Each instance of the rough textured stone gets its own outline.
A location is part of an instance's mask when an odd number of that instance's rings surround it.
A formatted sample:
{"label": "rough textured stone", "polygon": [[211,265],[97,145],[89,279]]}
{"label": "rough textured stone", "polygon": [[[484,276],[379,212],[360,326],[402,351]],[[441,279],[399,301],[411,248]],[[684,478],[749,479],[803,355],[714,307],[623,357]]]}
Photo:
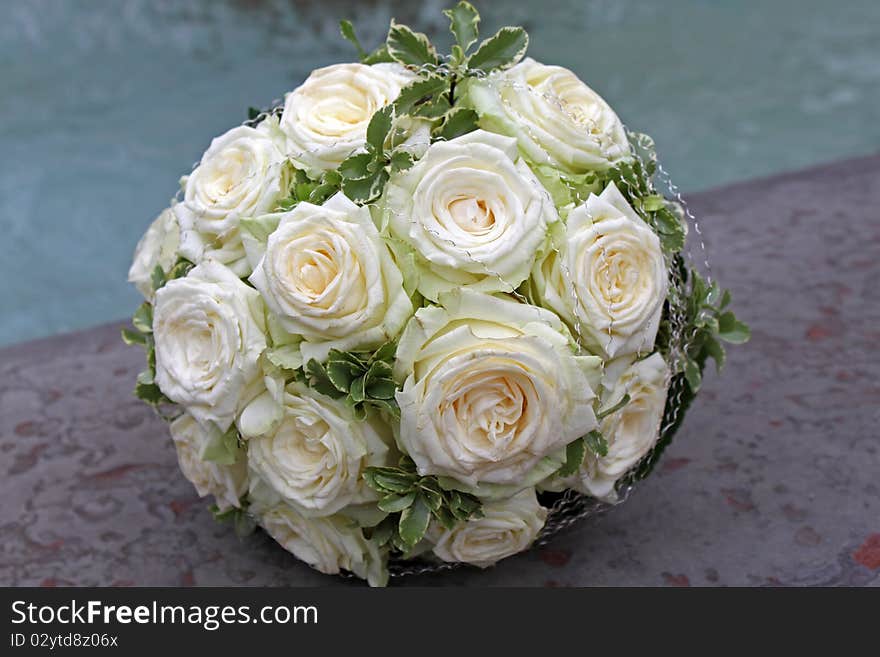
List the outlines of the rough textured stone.
{"label": "rough textured stone", "polygon": [[[750,345],[732,349],[724,377],[709,376],[704,390],[654,476],[640,485],[624,504],[561,535],[548,546],[508,560],[485,572],[472,569],[408,578],[398,583],[436,585],[880,585],[880,413],[880,226],[876,200],[880,194],[880,157],[870,157],[730,187],[695,196],[690,204],[700,221],[713,274],[733,291],[736,311],[754,328]],[[329,585],[349,582],[312,572],[259,533],[240,542],[226,526],[217,525],[179,472],[164,424],[130,394],[134,378],[142,366],[142,353],[119,342],[117,324],[3,349],[0,358],[0,583],[11,585]],[[696,239],[693,256],[702,258]]]}

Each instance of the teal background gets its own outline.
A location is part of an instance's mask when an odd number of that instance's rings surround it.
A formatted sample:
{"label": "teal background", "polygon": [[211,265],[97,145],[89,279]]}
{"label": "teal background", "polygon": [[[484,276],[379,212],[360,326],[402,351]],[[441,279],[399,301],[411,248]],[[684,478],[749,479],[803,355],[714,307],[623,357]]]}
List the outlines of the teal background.
{"label": "teal background", "polygon": [[[69,330],[129,315],[139,298],[125,280],[134,244],[149,223],[175,193],[179,176],[188,171],[214,136],[243,120],[248,105],[267,105],[301,82],[312,68],[354,57],[336,29],[339,18],[353,19],[365,44],[380,41],[392,15],[446,42],[446,20],[439,11],[452,2],[359,2],[328,0],[314,2],[199,0],[184,2],[133,0],[3,0],[0,27],[0,275],[0,345]],[[478,2],[485,32],[504,24],[524,24],[532,37],[531,56],[570,67],[607,99],[631,128],[653,134],[667,170],[683,190],[691,191],[880,149],[880,1],[761,0],[544,0],[537,2]],[[742,222],[761,222],[761,216],[742,216]]]}

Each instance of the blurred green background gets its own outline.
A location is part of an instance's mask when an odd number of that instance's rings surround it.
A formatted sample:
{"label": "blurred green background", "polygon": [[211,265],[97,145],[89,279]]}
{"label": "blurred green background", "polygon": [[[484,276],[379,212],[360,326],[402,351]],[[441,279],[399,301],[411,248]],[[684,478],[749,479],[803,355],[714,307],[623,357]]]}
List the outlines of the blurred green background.
{"label": "blurred green background", "polygon": [[[453,0],[413,2],[246,0],[149,1],[145,0],[3,0],[0,29],[3,93],[0,97],[0,236],[0,345],[126,317],[139,301],[125,279],[133,247],[146,226],[175,193],[179,176],[188,171],[213,137],[244,119],[248,105],[266,106],[297,85],[315,67],[354,58],[350,46],[338,36],[338,19],[353,19],[365,44],[379,43],[392,15],[447,44],[446,21],[440,11]],[[523,24],[532,36],[530,54],[537,59],[570,67],[607,99],[631,128],[653,134],[667,170],[682,190],[693,191],[880,149],[880,2],[873,0],[566,0],[477,2],[485,33],[505,24]]]}

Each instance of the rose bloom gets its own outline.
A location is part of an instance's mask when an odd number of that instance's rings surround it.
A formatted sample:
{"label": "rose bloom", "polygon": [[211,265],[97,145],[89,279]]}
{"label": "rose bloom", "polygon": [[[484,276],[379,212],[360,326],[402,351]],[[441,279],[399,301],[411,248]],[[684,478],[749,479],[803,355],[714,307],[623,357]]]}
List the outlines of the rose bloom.
{"label": "rose bloom", "polygon": [[292,507],[283,503],[264,509],[259,502],[250,508],[257,514],[260,526],[285,549],[320,572],[327,574],[337,574],[343,569],[367,580],[371,586],[384,586],[389,578],[384,558],[375,544],[365,538],[360,527],[350,519],[338,515],[320,518],[306,517]]}
{"label": "rose bloom", "polygon": [[136,247],[132,264],[128,273],[128,279],[147,300],[151,300],[153,293],[151,277],[157,265],[165,271],[169,270],[176,262],[179,242],[179,230],[176,219],[171,208],[164,210],[153,222],[139,241]]}
{"label": "rose bloom", "polygon": [[395,377],[404,382],[396,397],[402,413],[398,441],[415,462],[420,473],[448,476],[471,486],[491,484],[524,488],[562,464],[565,446],[597,426],[592,404],[601,364],[597,357],[577,355],[561,321],[548,310],[502,298],[464,290],[440,298],[442,306],[420,308],[406,327],[396,350]]}
{"label": "rose bloom", "polygon": [[461,287],[469,287],[479,291],[512,291],[527,277],[537,251],[546,241],[547,227],[558,220],[558,214],[547,192],[518,154],[514,139],[478,130],[452,140],[431,145],[424,157],[408,170],[393,175],[387,186],[383,209],[383,221],[390,231],[400,262],[411,256],[419,293],[434,301],[444,292]]}
{"label": "rose bloom", "polygon": [[562,67],[545,65],[527,58],[509,70],[495,73],[482,80],[475,79],[468,84],[466,98],[479,114],[481,127],[515,137],[522,152],[535,165],[546,165],[569,173],[578,174],[607,169],[618,161],[631,155],[628,140],[622,123],[608,104],[572,72]]}
{"label": "rose bloom", "polygon": [[221,436],[219,430],[212,426],[205,427],[199,424],[190,414],[185,413],[170,423],[170,430],[177,453],[180,468],[184,475],[195,487],[200,497],[204,497],[210,494],[214,496],[217,506],[222,510],[241,506],[240,500],[247,491],[248,481],[246,458],[244,451],[240,452],[235,463],[226,465],[204,460],[202,455],[207,445]]}
{"label": "rose bloom", "polygon": [[239,276],[247,276],[251,271],[239,235],[240,218],[264,214],[272,210],[280,199],[288,193],[290,169],[283,151],[283,135],[279,132],[277,118],[269,117],[256,127],[239,126],[214,139],[195,170],[182,180],[184,191],[184,200],[173,207],[181,229],[180,254],[196,264],[208,258],[224,263]]}
{"label": "rose bloom", "polygon": [[[256,477],[261,479],[284,501],[308,516],[324,516],[332,514],[351,504],[375,500],[375,496],[365,484],[362,475],[367,466],[387,465],[389,437],[383,437],[384,432],[377,421],[358,421],[344,403],[313,391],[303,384],[292,383],[285,389],[281,401],[281,415],[269,424],[262,435],[248,437],[249,464]],[[242,416],[248,418],[242,432],[247,435],[253,419],[248,406]],[[270,408],[264,399],[259,398],[252,403],[264,408]]]}
{"label": "rose bloom", "polygon": [[504,558],[526,550],[537,537],[546,520],[547,510],[539,505],[534,488],[528,488],[509,498],[486,503],[483,507],[483,517],[460,523],[451,530],[432,528],[432,537],[435,542],[433,553],[442,560],[449,562],[462,562],[485,568]]}
{"label": "rose bloom", "polygon": [[325,360],[330,348],[346,351],[377,348],[397,335],[413,312],[412,304],[403,287],[403,278],[372,220],[368,209],[357,206],[340,192],[320,206],[300,202],[292,211],[255,220],[270,230],[272,222],[277,225],[262,245],[251,246],[249,222],[244,226],[248,251],[262,250],[262,254],[250,278],[285,331],[304,339],[301,349],[305,363],[312,359]]}
{"label": "rose bloom", "polygon": [[280,127],[286,136],[286,146],[289,157],[300,166],[314,173],[337,168],[346,158],[362,149],[366,141],[367,126],[375,112],[396,99],[402,89],[414,79],[414,75],[397,63],[381,63],[370,66],[357,63],[345,63],[314,70],[302,85],[286,96]]}
{"label": "rose bloom", "polygon": [[536,302],[556,312],[588,346],[611,358],[628,354],[650,352],[653,348],[667,290],[667,270],[658,237],[631,207],[612,182],[600,195],[591,194],[586,202],[570,212],[566,222],[551,238],[552,247],[536,264],[530,281],[532,294]]}
{"label": "rose bloom", "polygon": [[264,330],[264,308],[258,292],[245,284],[225,266],[213,261],[207,261],[193,268],[186,277],[169,281],[156,293],[153,323],[156,359],[155,380],[163,394],[173,401],[180,404],[202,424],[213,422],[223,433],[229,428],[241,406],[252,398],[254,386],[260,383],[262,374],[257,360],[267,345]]}
{"label": "rose bloom", "polygon": [[618,480],[645,457],[658,441],[665,407],[669,378],[668,366],[658,352],[647,358],[633,362],[632,357],[611,361],[606,366],[603,378],[600,408],[610,408],[619,403],[626,393],[630,395],[630,401],[619,410],[603,419],[599,428],[608,444],[608,454],[602,458],[588,451],[579,473],[562,481],[553,481],[543,487],[549,490],[573,489],[613,503],[617,498],[614,487]]}

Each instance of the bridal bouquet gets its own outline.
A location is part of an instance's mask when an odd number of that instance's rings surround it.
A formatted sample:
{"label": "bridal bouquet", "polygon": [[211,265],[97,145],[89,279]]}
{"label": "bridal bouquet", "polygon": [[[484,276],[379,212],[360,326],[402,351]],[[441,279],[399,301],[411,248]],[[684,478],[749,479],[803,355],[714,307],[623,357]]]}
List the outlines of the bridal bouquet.
{"label": "bridal bouquet", "polygon": [[181,179],[181,194],[154,221],[138,245],[128,277],[146,297],[122,338],[146,350],[148,367],[137,380],[136,394],[168,418],[181,469],[201,496],[213,495],[215,515],[245,533],[258,525],[286,549],[324,574],[347,571],[381,586],[390,572],[463,563],[484,567],[520,551],[596,505],[613,504],[650,471],[698,390],[707,359],[724,364],[722,341],[743,342],[749,331],[727,308],[730,297],[686,264],[687,211],[654,184],[659,168],[650,138],[628,132],[609,105],[571,71],[525,57],[529,37],[520,27],[506,27],[480,42],[475,8],[463,1],[448,11],[454,42],[450,56],[440,55],[426,36],[392,21],[385,44],[365,53],[350,23],[342,22],[342,34],[356,46],[361,61],[317,69],[277,107],[252,111],[248,121],[214,139],[193,171]]}

